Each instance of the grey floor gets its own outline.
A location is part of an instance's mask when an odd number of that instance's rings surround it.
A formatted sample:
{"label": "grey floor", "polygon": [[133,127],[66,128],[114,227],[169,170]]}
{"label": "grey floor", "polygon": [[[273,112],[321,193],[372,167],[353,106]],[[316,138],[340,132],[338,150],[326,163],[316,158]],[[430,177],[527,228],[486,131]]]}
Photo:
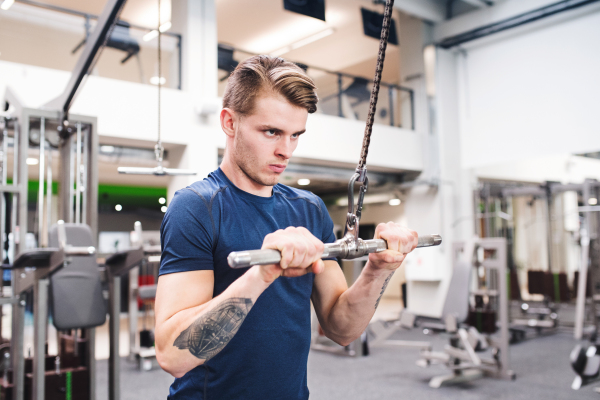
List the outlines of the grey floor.
{"label": "grey floor", "polygon": [[[308,382],[312,400],[395,399],[504,399],[519,400],[546,399],[586,399],[599,398],[600,394],[594,392],[594,386],[600,386],[600,382],[585,387],[578,391],[571,390],[570,386],[574,376],[569,363],[569,355],[575,343],[570,334],[559,333],[554,335],[537,338],[511,346],[511,367],[517,374],[516,381],[506,381],[487,378],[464,384],[434,389],[428,387],[429,378],[446,373],[442,366],[433,366],[427,369],[418,368],[414,363],[418,358],[418,350],[387,348],[372,348],[370,357],[348,358],[320,352],[311,352],[308,363]],[[152,399],[165,399],[173,377],[158,369],[148,372],[139,372],[134,365],[122,360],[123,369],[121,377],[122,400]],[[442,349],[447,340],[443,336],[433,337],[412,331],[396,333],[392,338],[411,340],[431,340],[435,349]],[[97,400],[107,400],[107,361],[99,361]]]}

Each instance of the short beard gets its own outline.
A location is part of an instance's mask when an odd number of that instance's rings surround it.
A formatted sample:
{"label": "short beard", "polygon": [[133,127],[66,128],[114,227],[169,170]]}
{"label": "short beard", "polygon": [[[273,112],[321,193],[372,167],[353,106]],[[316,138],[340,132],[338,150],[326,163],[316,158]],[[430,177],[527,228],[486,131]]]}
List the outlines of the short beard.
{"label": "short beard", "polygon": [[[247,152],[246,148],[243,144],[243,139],[235,141],[232,151],[233,158],[240,169],[249,179],[258,184],[264,186],[273,186],[277,184],[279,180],[279,176],[274,176],[266,178],[261,177],[259,173],[254,172],[253,166],[258,166],[260,168],[258,160]],[[242,132],[238,131],[238,135]]]}

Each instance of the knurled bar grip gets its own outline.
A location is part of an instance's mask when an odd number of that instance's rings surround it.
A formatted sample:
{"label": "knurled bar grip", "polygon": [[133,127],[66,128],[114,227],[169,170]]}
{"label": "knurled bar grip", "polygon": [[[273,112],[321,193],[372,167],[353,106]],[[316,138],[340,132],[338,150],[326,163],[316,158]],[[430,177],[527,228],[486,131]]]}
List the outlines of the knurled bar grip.
{"label": "knurled bar grip", "polygon": [[[270,249],[263,249],[259,250],[253,250],[247,251],[231,252],[228,257],[228,263],[231,268],[245,268],[258,265],[278,264],[281,259],[281,254],[278,250]],[[373,239],[371,240],[360,240],[361,246],[361,255],[383,251],[387,250],[387,244],[385,240],[381,239]],[[343,257],[348,251],[339,241],[334,243],[325,244],[324,252],[321,258]],[[440,235],[426,235],[418,237],[418,243],[417,248],[441,245],[442,239]]]}

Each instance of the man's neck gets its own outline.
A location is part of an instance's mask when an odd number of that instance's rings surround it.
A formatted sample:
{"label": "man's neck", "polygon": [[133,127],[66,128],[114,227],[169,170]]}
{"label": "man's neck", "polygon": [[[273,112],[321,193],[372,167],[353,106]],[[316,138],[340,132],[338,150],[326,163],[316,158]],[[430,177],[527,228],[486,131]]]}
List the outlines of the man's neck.
{"label": "man's neck", "polygon": [[266,197],[270,197],[272,194],[273,186],[265,186],[254,181],[242,170],[226,156],[225,156],[220,166],[222,171],[235,186],[244,191],[257,196]]}

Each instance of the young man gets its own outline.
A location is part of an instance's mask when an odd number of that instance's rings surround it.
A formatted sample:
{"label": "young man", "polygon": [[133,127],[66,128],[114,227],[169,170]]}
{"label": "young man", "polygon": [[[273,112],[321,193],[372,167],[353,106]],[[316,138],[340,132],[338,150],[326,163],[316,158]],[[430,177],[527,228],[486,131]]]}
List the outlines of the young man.
{"label": "young man", "polygon": [[[317,98],[313,81],[297,66],[280,58],[257,56],[240,63],[229,79],[220,116],[222,129],[227,136],[227,147],[221,166],[206,178],[176,193],[165,216],[161,229],[162,257],[156,300],[156,342],[157,358],[162,368],[177,378],[170,389],[169,399],[308,399],[307,360],[310,342],[310,304],[312,300],[322,328],[329,338],[343,345],[349,344],[364,331],[392,274],[418,242],[416,233],[392,223],[377,225],[375,236],[387,240],[389,251],[371,255],[358,280],[349,289],[337,261],[320,259],[324,243],[334,242],[333,224],[321,199],[311,193],[281,185],[278,181],[304,132],[308,114],[316,111]],[[258,248],[278,249],[282,254],[281,263],[236,270],[229,268],[226,259],[229,252]]]}

